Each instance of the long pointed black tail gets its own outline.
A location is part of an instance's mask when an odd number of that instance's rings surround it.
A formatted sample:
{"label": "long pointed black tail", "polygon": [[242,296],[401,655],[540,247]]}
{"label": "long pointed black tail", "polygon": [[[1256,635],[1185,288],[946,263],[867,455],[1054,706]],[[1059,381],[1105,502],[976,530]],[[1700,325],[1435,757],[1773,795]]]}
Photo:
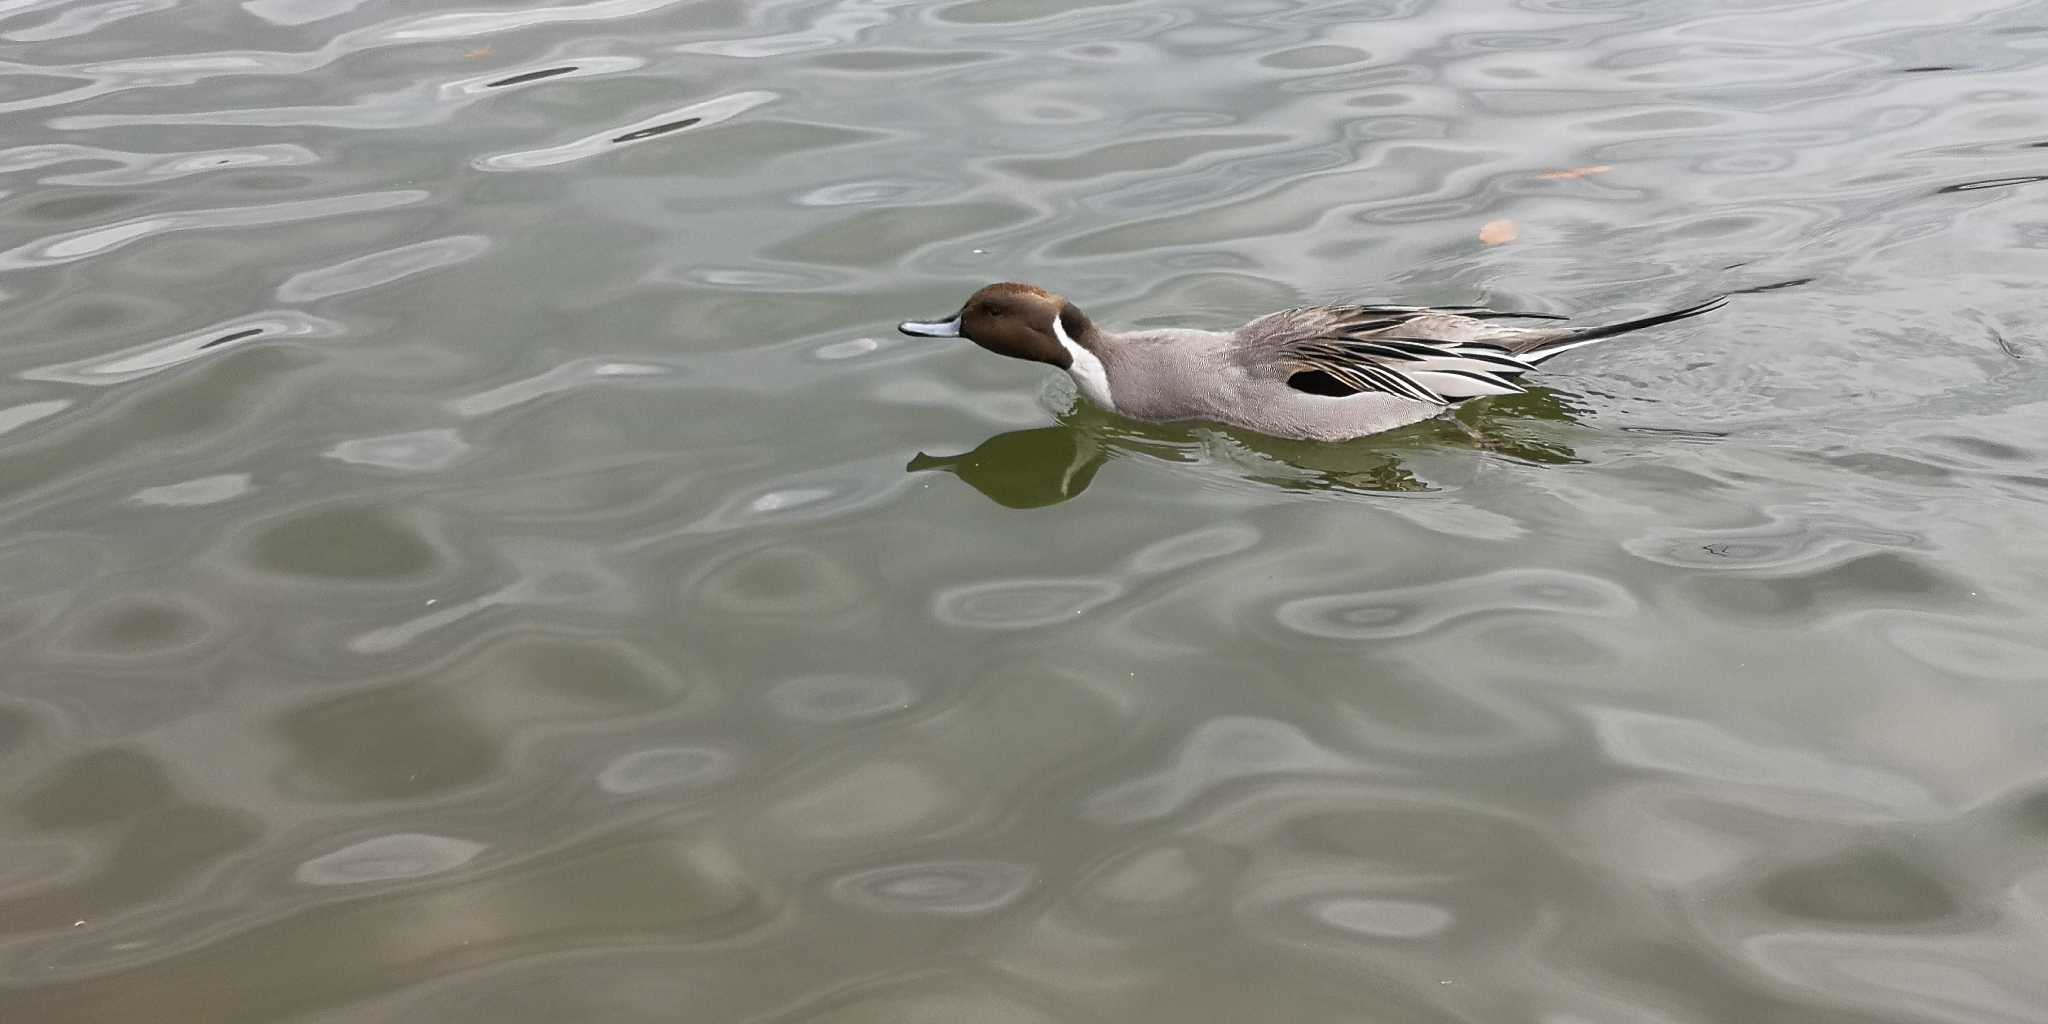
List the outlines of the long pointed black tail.
{"label": "long pointed black tail", "polygon": [[1530,363],[1539,363],[1559,354],[1625,333],[1699,316],[1720,309],[1729,301],[1728,296],[1721,295],[1695,305],[1674,311],[1632,320],[1574,330],[1563,331],[1516,352],[1517,356]]}

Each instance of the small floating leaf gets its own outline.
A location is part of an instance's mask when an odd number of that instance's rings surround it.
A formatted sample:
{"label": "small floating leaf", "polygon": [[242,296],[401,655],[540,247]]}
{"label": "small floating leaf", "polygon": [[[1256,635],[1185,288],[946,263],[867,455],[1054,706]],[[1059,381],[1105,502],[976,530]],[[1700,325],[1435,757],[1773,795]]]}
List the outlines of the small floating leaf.
{"label": "small floating leaf", "polygon": [[2006,355],[2015,360],[2021,359],[2022,355],[2018,348],[2006,339],[2003,334],[1995,328],[1990,328],[1990,334],[1993,340]]}
{"label": "small floating leaf", "polygon": [[2048,181],[2048,175],[2028,175],[1980,180],[1946,186],[1936,190],[1936,194],[1946,194],[1983,189],[1998,188]]}
{"label": "small floating leaf", "polygon": [[1811,277],[1806,277],[1787,280],[1745,288],[1728,290],[1727,294],[1731,295],[1742,294],[1755,294],[1797,287],[1812,283],[1815,279]]}
{"label": "small floating leaf", "polygon": [[1484,245],[1497,246],[1517,240],[1519,234],[1517,226],[1510,220],[1496,220],[1483,225],[1479,233],[1479,239]]}
{"label": "small floating leaf", "polygon": [[198,347],[201,351],[258,335],[263,334],[263,328],[249,328],[230,333],[206,342]]}
{"label": "small floating leaf", "polygon": [[1538,176],[1542,180],[1576,180],[1593,175],[1605,173],[1612,170],[1611,165],[1590,165],[1568,169],[1548,171]]}
{"label": "small floating leaf", "polygon": [[700,123],[702,119],[698,117],[691,117],[676,121],[640,129],[623,134],[612,139],[613,143],[628,143],[687,128]]}
{"label": "small floating leaf", "polygon": [[579,69],[573,65],[543,69],[515,75],[487,84],[486,88],[496,88],[524,84],[574,72]]}

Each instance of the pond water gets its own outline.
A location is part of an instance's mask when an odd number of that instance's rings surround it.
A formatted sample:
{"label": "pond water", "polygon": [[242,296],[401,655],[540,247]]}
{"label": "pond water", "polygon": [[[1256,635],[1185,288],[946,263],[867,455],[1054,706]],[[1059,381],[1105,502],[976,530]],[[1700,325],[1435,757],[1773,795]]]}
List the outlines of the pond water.
{"label": "pond water", "polygon": [[[384,0],[0,3],[0,1016],[11,1021],[1087,1021],[1974,1022],[2048,1019],[2048,38],[2048,3],[2007,0],[1597,0],[1137,3],[1108,0],[485,0],[430,9]],[[1534,393],[1351,445],[1302,445],[1204,426],[1144,426],[1080,405],[1054,370],[892,332],[1002,278],[1055,287],[1107,325],[1231,325],[1280,306],[1331,300],[1496,304],[1589,318],[1634,316],[1733,292],[1726,310],[1556,360]]]}

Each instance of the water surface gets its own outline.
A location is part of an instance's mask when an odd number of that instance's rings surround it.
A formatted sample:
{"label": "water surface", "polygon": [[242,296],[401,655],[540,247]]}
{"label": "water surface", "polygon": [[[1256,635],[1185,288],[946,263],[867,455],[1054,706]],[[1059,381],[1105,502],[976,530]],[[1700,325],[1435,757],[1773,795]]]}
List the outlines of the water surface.
{"label": "water surface", "polygon": [[[1107,0],[591,0],[428,9],[381,0],[18,2],[0,7],[0,1016],[17,1021],[2011,1021],[2048,1019],[2048,531],[2048,4],[2015,0],[1602,0],[1124,3]],[[1738,292],[1723,312],[1553,362],[1541,391],[1354,445],[1304,445],[1200,426],[1146,427],[1084,407],[1046,369],[892,333],[1000,277],[1058,288],[1104,323],[1230,325],[1282,305],[1337,299],[1469,303],[1618,318]]]}

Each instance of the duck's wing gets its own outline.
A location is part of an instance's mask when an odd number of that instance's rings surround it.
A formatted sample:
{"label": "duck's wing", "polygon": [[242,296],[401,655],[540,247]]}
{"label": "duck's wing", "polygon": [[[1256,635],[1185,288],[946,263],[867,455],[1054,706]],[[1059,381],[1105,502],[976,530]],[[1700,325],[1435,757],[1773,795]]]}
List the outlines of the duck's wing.
{"label": "duck's wing", "polygon": [[[1534,363],[1513,354],[1512,345],[1536,331],[1493,324],[1490,320],[1514,318],[1565,319],[1551,315],[1505,312],[1478,307],[1425,307],[1382,305],[1302,307],[1281,311],[1248,323],[1240,332],[1248,350],[1257,353],[1267,372],[1276,374],[1298,391],[1340,397],[1374,391],[1439,405],[1474,397],[1523,393],[1515,379],[1534,368]],[[1562,334],[1553,328],[1542,334]]]}
{"label": "duck's wing", "polygon": [[1251,322],[1240,331],[1244,347],[1295,390],[1339,397],[1367,392],[1379,392],[1442,405],[1474,397],[1523,393],[1516,379],[1550,357],[1631,331],[1698,316],[1722,307],[1725,296],[1667,313],[1586,328],[1520,327],[1491,322],[1503,319],[1567,319],[1549,314],[1506,312],[1471,306],[1429,307],[1374,305],[1307,307],[1282,311]]}

